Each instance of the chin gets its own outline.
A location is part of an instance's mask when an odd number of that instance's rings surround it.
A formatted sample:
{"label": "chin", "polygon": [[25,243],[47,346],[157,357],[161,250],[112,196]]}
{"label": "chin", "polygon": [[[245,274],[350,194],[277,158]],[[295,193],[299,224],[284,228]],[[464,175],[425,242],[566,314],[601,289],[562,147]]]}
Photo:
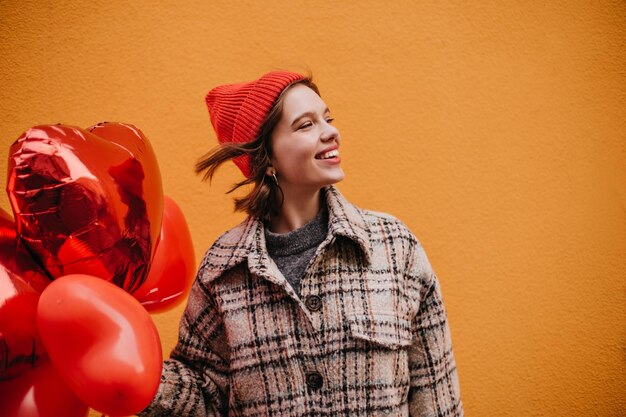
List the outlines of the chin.
{"label": "chin", "polygon": [[335,184],[343,180],[345,176],[342,172],[342,175],[336,177],[328,180],[325,185],[330,185]]}

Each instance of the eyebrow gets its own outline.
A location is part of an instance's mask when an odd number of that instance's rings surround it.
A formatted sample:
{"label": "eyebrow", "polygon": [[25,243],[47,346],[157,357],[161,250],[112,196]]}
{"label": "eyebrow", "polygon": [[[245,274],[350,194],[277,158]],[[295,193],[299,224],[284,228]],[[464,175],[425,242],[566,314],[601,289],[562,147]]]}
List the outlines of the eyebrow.
{"label": "eyebrow", "polygon": [[[302,114],[295,118],[291,124],[291,126],[292,126],[302,118],[306,116],[310,116],[311,117],[315,116],[315,113],[310,111]],[[326,107],[323,112],[323,114],[329,113],[330,111],[328,107]]]}

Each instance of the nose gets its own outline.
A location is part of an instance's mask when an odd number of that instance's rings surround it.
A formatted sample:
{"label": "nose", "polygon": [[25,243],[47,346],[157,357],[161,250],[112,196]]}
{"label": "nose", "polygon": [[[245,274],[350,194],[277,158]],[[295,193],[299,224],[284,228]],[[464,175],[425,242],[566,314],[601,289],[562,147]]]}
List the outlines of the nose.
{"label": "nose", "polygon": [[334,139],[338,141],[340,140],[340,135],[338,129],[333,125],[325,121],[325,125],[321,135],[321,140],[325,142]]}

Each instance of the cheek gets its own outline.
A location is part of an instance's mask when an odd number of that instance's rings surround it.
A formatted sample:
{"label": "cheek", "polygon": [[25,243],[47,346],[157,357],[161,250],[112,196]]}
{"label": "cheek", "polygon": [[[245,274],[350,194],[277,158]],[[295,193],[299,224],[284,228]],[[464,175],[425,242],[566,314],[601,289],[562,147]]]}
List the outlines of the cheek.
{"label": "cheek", "polygon": [[304,164],[311,164],[315,154],[315,150],[304,146],[296,146],[293,144],[284,144],[276,149],[274,156],[277,161],[277,165],[283,167],[283,169],[301,169]]}

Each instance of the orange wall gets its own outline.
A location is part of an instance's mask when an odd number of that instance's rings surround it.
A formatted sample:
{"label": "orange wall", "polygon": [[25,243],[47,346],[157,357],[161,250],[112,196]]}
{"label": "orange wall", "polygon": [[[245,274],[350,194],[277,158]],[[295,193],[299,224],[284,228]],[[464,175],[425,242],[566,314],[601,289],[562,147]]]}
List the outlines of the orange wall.
{"label": "orange wall", "polygon": [[[198,258],[221,232],[242,220],[242,214],[232,214],[232,200],[223,193],[240,175],[234,166],[222,167],[211,187],[191,172],[196,159],[216,143],[203,99],[209,88],[221,83],[250,80],[274,68],[311,69],[344,137],[342,156],[347,177],[338,187],[359,206],[394,214],[405,221],[422,242],[441,281],[452,330],[463,398],[468,416],[626,416],[626,259],[626,3],[621,1],[517,2],[324,2],[284,1],[273,2],[191,1],[184,8],[152,2],[92,1],[4,1],[0,2],[0,123],[4,150],[30,125],[59,122],[86,127],[103,120],[134,123],[150,138],[160,160],[165,192],[180,204],[190,224]],[[156,317],[166,353],[172,348],[182,308]],[[6,156],[0,159],[0,181],[5,184]],[[1,194],[0,206],[8,210],[8,199]]]}

